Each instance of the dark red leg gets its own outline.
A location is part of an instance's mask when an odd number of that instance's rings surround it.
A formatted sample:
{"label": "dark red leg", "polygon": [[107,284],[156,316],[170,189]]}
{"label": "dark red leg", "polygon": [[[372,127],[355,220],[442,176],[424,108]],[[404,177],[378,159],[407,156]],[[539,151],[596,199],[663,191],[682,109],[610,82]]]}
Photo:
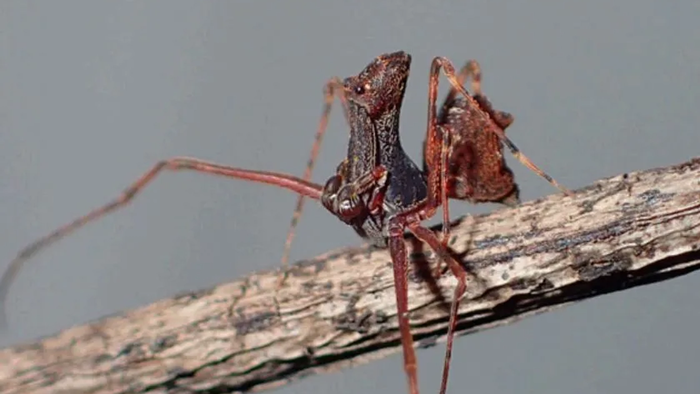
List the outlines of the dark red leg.
{"label": "dark red leg", "polygon": [[32,243],[21,251],[12,262],[0,281],[0,305],[4,304],[4,300],[11,283],[25,261],[43,248],[85,225],[103,216],[116,209],[126,205],[149,183],[163,170],[189,170],[272,185],[290,190],[298,194],[318,200],[321,196],[322,190],[321,186],[290,175],[272,172],[249,170],[222,165],[193,158],[181,157],[176,157],[161,161],[156,164],[133,183],[116,199],[80,217]]}
{"label": "dark red leg", "polygon": [[435,252],[439,259],[446,262],[458,281],[453,297],[447,336],[447,346],[440,394],[444,394],[446,390],[454,336],[457,320],[457,313],[460,301],[466,290],[466,282],[467,272],[449,253],[432,231],[420,225],[420,221],[426,219],[425,212],[409,212],[390,219],[389,246],[392,258],[396,291],[397,306],[404,357],[404,368],[408,376],[410,393],[418,393],[417,378],[417,365],[408,316],[407,263],[407,255],[405,243],[403,236],[404,229],[408,228],[416,237],[429,245]]}
{"label": "dark red leg", "polygon": [[425,242],[436,252],[441,261],[445,261],[458,281],[458,285],[455,289],[452,302],[447,336],[446,353],[444,361],[443,374],[441,384],[440,394],[445,394],[447,387],[454,335],[456,327],[458,310],[460,301],[466,290],[466,279],[467,273],[465,269],[453,258],[431,230],[419,225],[417,221],[413,221],[408,227],[411,232],[416,235],[416,237]]}
{"label": "dark red leg", "polygon": [[396,222],[392,219],[390,223],[389,236],[388,244],[393,264],[394,277],[397,306],[397,315],[403,350],[404,364],[404,369],[408,379],[409,389],[409,394],[418,394],[417,363],[409,321],[408,312],[408,300],[407,271],[408,264],[406,247],[403,236],[404,228],[403,224],[400,219]]}
{"label": "dark red leg", "polygon": [[[438,80],[439,74],[431,69],[429,85],[427,134],[424,155],[424,159],[427,167],[428,181],[428,197],[427,206],[430,212],[426,212],[426,217],[431,217],[438,206],[442,205],[443,220],[442,229],[442,243],[445,247],[449,241],[450,224],[449,209],[449,202],[447,190],[448,174],[448,163],[450,144],[450,134],[448,130],[437,125],[437,106]],[[442,260],[437,260],[434,275],[439,278],[442,265]]]}
{"label": "dark red leg", "polygon": [[437,112],[436,107],[438,88],[438,79],[439,75],[431,70],[429,83],[428,102],[427,131],[424,156],[427,169],[429,194],[428,195],[428,206],[434,209],[441,205],[443,209],[443,241],[446,245],[449,234],[449,205],[447,193],[447,161],[449,154],[449,131],[437,126]]}
{"label": "dark red leg", "polygon": [[[466,80],[471,79],[471,93],[474,98],[484,110],[488,113],[501,129],[507,128],[513,121],[513,116],[505,112],[494,110],[491,105],[481,91],[481,71],[479,63],[475,60],[469,60],[460,70],[457,76],[457,81],[460,86],[464,86]],[[450,139],[451,131],[442,128],[442,147],[441,168],[441,187],[443,211],[442,244],[447,247],[449,240],[450,224],[450,219],[448,203],[448,179],[447,172],[449,168],[448,158],[453,154],[452,150],[453,148]],[[451,87],[443,102],[441,113],[445,113],[453,103],[458,92],[454,87]],[[442,273],[442,263],[439,261],[435,268],[433,275],[436,279],[440,277]],[[504,203],[509,203],[509,201],[504,201]]]}
{"label": "dark red leg", "polygon": [[[448,130],[438,128],[436,107],[438,87],[438,80],[439,74],[431,72],[429,91],[428,126],[427,134],[433,138],[428,140],[435,144],[439,141],[441,145],[439,152],[432,150],[431,155],[440,155],[440,166],[431,168],[436,164],[434,156],[428,163],[429,173],[434,172],[439,175],[440,183],[439,195],[443,210],[442,244],[446,246],[449,238],[449,225],[450,221],[448,199],[447,186],[448,176],[447,172],[449,167],[447,162],[450,154],[450,134]],[[467,78],[471,77],[472,81],[472,89],[473,93],[480,92],[480,81],[481,77],[480,68],[476,61],[469,61],[462,68],[456,78],[457,83],[462,86]],[[457,91],[453,86],[449,91],[444,101],[445,106],[452,102],[457,94]],[[436,194],[434,199],[438,199]]]}

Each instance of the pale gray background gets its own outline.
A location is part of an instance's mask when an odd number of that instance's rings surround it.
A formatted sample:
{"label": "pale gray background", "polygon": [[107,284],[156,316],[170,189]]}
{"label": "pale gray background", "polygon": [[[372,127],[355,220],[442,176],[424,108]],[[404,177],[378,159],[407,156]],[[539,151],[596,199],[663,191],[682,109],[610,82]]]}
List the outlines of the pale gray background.
{"label": "pale gray background", "polygon": [[[601,177],[680,162],[700,154],[700,3],[694,0],[665,2],[644,0],[568,2],[556,1],[275,1],[186,2],[169,0],[144,2],[4,1],[0,5],[0,268],[4,269],[22,245],[113,197],[158,159],[184,154],[250,168],[286,171],[301,175],[320,113],[323,83],[334,74],[343,77],[359,72],[376,54],[402,49],[412,54],[414,61],[402,118],[403,141],[408,152],[418,160],[425,132],[428,70],[432,56],[445,55],[459,65],[473,57],[483,64],[485,90],[496,106],[513,113],[517,119],[508,133],[530,157],[570,188],[581,187]],[[131,206],[65,240],[33,260],[19,276],[9,296],[8,315],[11,332],[0,335],[3,347],[52,333],[63,328],[185,291],[207,287],[257,270],[277,268],[295,196],[271,187],[185,173],[164,175]],[[698,391],[700,278],[696,275],[607,296],[456,341],[450,393],[508,394],[513,393],[690,393]],[[399,353],[392,357],[340,373],[311,377],[277,391],[283,393],[401,393],[407,390]],[[361,244],[355,234],[313,203],[308,205],[293,250],[292,260],[310,257],[334,247]],[[323,182],[343,155],[347,133],[336,110],[314,179]],[[438,390],[444,345],[419,351],[420,383],[425,394]],[[524,201],[556,192],[509,157],[523,190]],[[452,206],[454,216],[493,209],[457,203]]]}

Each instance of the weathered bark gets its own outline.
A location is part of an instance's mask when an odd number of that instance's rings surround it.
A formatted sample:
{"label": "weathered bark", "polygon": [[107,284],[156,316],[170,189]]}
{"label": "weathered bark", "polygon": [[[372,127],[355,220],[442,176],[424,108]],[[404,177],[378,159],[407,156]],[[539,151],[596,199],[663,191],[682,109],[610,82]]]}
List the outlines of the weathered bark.
{"label": "weathered bark", "polygon": [[[294,266],[284,288],[275,294],[276,272],[263,272],[207,290],[182,295],[65,331],[36,343],[0,350],[0,393],[58,393],[223,392],[256,391],[280,385],[303,376],[362,363],[400,351],[390,257],[386,251],[361,247],[334,251]],[[680,165],[614,177],[577,191],[574,197],[556,195],[486,215],[462,218],[455,225],[450,244],[456,254],[478,278],[460,307],[460,332],[472,332],[504,324],[585,298],[672,278],[696,270],[700,262],[700,158]],[[410,289],[413,331],[419,347],[428,346],[445,337],[448,303],[456,282],[452,274],[443,275],[437,284],[413,274]],[[407,237],[409,248],[416,251],[415,239]],[[433,291],[445,295],[442,301]]]}

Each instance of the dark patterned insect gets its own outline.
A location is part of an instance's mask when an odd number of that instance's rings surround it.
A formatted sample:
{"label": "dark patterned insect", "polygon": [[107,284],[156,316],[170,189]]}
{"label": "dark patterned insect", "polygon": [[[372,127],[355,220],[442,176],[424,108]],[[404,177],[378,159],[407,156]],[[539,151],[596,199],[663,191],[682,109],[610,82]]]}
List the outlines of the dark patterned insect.
{"label": "dark patterned insect", "polygon": [[[520,203],[519,190],[512,171],[508,166],[503,155],[504,143],[521,163],[564,193],[571,194],[569,190],[561,185],[537,166],[514,145],[505,135],[505,129],[511,125],[514,119],[510,113],[495,110],[481,90],[481,68],[476,60],[470,60],[462,68],[455,78],[461,87],[470,76],[472,95],[465,98],[453,85],[444,100],[437,118],[438,129],[446,131],[447,155],[445,170],[446,188],[448,198],[477,203],[491,202],[503,204],[512,207]],[[340,99],[351,136],[358,134],[356,122],[349,118],[346,98],[338,88],[340,79],[335,78],[327,83],[325,91],[325,107],[304,174],[302,179],[309,180],[324,136],[334,96]],[[292,242],[303,208],[304,196],[299,196],[286,239],[282,260],[283,266],[287,264]],[[423,170],[427,175],[426,149],[428,142],[426,138],[423,147]],[[445,204],[443,211],[443,223],[449,223],[449,207]],[[444,226],[442,242],[446,246],[449,236],[449,226]]]}
{"label": "dark patterned insect", "polygon": [[[411,57],[405,51],[380,55],[358,75],[344,80],[342,86],[334,85],[334,90],[343,92],[341,100],[350,129],[347,154],[336,170],[336,174],[326,182],[321,198],[322,204],[342,221],[353,227],[360,236],[376,246],[388,248],[392,259],[397,302],[397,312],[404,356],[404,368],[407,374],[410,394],[418,394],[416,357],[409,325],[407,276],[408,262],[404,233],[408,230],[434,250],[441,261],[445,262],[458,281],[452,301],[447,337],[447,347],[440,393],[446,392],[453,339],[459,302],[466,290],[467,271],[454,259],[445,246],[432,231],[420,224],[434,215],[440,205],[447,214],[447,197],[467,199],[475,195],[456,187],[458,181],[450,171],[450,164],[470,164],[452,152],[466,144],[454,139],[452,133],[460,127],[473,127],[474,133],[486,131],[488,115],[483,116],[488,101],[478,102],[463,89],[464,71],[455,76],[454,68],[446,58],[440,57],[433,59],[430,76],[428,124],[424,154],[424,169],[420,169],[404,151],[400,141],[399,124],[401,108],[411,65]],[[437,116],[436,103],[439,73],[442,69],[450,81],[454,91],[462,94],[466,101],[458,101],[453,97],[443,106],[442,117]],[[527,165],[551,180],[516,149],[514,144],[506,139],[506,144]],[[457,111],[449,108],[473,109],[480,117],[451,118]],[[310,174],[320,138],[316,138],[306,175]],[[476,143],[497,150],[502,164],[501,145],[486,145]],[[505,139],[501,129],[494,129],[494,137]],[[513,194],[512,174],[511,187],[507,194]],[[485,196],[494,199],[495,192]],[[449,234],[449,230],[444,230],[445,238]],[[296,207],[301,206],[302,196]],[[485,170],[477,173],[485,176]]]}
{"label": "dark patterned insect", "polygon": [[[428,121],[424,154],[424,168],[420,169],[402,149],[399,133],[399,119],[412,59],[406,52],[393,52],[376,57],[359,75],[342,80],[334,78],[326,84],[326,105],[307,170],[302,178],[280,173],[243,169],[186,157],[176,157],[160,161],[140,177],[114,200],[74,220],[32,243],[21,251],[0,280],[0,299],[3,303],[11,282],[27,259],[43,248],[83,226],[127,204],[163,170],[190,170],[272,185],[290,190],[299,194],[298,213],[305,197],[319,200],[324,207],[374,245],[388,248],[393,262],[399,326],[404,356],[404,368],[407,374],[411,394],[418,394],[416,357],[409,325],[407,275],[408,263],[404,232],[408,230],[434,250],[441,261],[445,261],[458,281],[452,301],[447,338],[447,347],[441,387],[441,394],[446,390],[450,359],[459,302],[465,292],[468,273],[451,255],[445,246],[432,231],[420,224],[433,216],[441,205],[447,219],[447,199],[474,196],[462,190],[450,169],[450,161],[459,162],[453,133],[461,124],[484,125],[486,121],[462,123],[451,118],[449,110],[436,114],[436,100],[439,74],[442,69],[456,93],[464,97],[463,109],[478,108],[488,114],[487,101],[471,97],[462,86],[464,74],[457,75],[451,63],[444,56],[433,59],[430,75]],[[347,155],[323,187],[308,180],[325,128],[332,101],[335,96],[340,98],[350,130]],[[489,128],[526,165],[545,175],[517,150],[502,132],[506,126]]]}

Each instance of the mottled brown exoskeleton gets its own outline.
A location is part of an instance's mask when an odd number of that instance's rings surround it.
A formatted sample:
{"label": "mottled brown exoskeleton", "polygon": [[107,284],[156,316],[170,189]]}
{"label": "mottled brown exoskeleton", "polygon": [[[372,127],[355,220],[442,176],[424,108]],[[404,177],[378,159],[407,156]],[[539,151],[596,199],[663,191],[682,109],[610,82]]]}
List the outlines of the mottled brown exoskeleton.
{"label": "mottled brown exoskeleton", "polygon": [[[451,148],[458,147],[466,141],[451,138],[455,129],[468,139],[468,131],[458,130],[459,126],[473,126],[473,135],[488,132],[485,121],[479,117],[491,106],[480,95],[478,103],[461,87],[465,78],[464,71],[457,75],[447,59],[439,57],[433,60],[430,75],[428,125],[424,155],[424,169],[420,170],[402,149],[399,134],[399,117],[411,62],[410,56],[402,51],[379,56],[356,77],[347,78],[343,83],[343,105],[350,128],[350,136],[347,156],[326,184],[321,199],[322,204],[344,222],[352,226],[360,236],[377,246],[389,248],[393,263],[398,315],[404,353],[404,366],[408,376],[410,393],[418,392],[415,354],[408,319],[408,301],[406,277],[408,263],[403,235],[406,229],[428,244],[448,266],[458,280],[452,304],[447,339],[447,347],[440,393],[445,393],[446,389],[453,338],[459,301],[466,289],[466,271],[452,257],[433,232],[422,226],[420,222],[433,216],[441,204],[447,219],[447,198],[474,197],[476,193],[456,187],[458,180],[450,171],[450,157],[457,163],[470,164],[456,154],[451,156]],[[449,108],[476,108],[477,116],[456,120],[436,114],[437,80],[441,66],[453,86],[441,113],[447,114]],[[519,151],[500,130],[496,130],[484,143],[477,141],[478,148],[498,151],[490,155],[499,155],[499,166],[505,166],[501,154],[502,147],[500,140],[505,139],[507,145],[524,164],[554,182]],[[309,176],[322,139],[318,135],[304,176]],[[303,196],[298,201],[291,229],[295,226],[301,211]],[[487,169],[476,170],[479,176],[487,176]],[[514,183],[510,174],[511,187],[506,195],[512,195]],[[457,91],[461,94],[462,101],[455,98]],[[476,119],[474,123],[466,123],[466,119]],[[446,224],[445,238],[450,230]],[[493,191],[487,198],[495,198]],[[505,121],[500,124],[507,128]]]}
{"label": "mottled brown exoskeleton", "polygon": [[[505,130],[514,120],[510,113],[495,110],[487,98],[481,91],[481,70],[477,61],[469,60],[456,77],[461,87],[470,76],[472,95],[466,99],[453,85],[444,100],[437,118],[438,127],[448,133],[447,169],[446,188],[448,198],[477,203],[490,202],[503,204],[511,207],[519,204],[519,187],[515,181],[513,172],[506,163],[503,154],[504,143],[520,162],[566,194],[572,193],[539,168],[516,147],[505,135]],[[326,95],[326,105],[303,178],[309,180],[320,148],[331,107],[334,92],[341,100],[346,118],[350,128],[350,135],[357,134],[355,122],[348,118],[347,106],[344,95],[337,89],[329,89],[330,86],[337,86],[337,78],[327,84]],[[300,196],[297,202],[293,217],[286,240],[282,261],[286,264],[297,224],[303,208],[304,197]],[[425,140],[423,151],[423,172],[428,173],[425,148],[429,141]],[[443,229],[443,244],[447,244],[449,229],[447,224]],[[449,208],[444,206],[443,217],[444,223],[449,223]]]}
{"label": "mottled brown exoskeleton", "polygon": [[[481,89],[481,69],[477,60],[470,60],[463,66],[458,75],[458,81],[462,87],[467,79],[471,77],[471,93],[473,100],[466,99],[452,86],[444,100],[438,116],[438,124],[448,135],[448,143],[447,194],[450,199],[464,200],[473,203],[491,202],[513,207],[520,203],[519,190],[512,171],[508,166],[503,155],[504,141],[499,137],[498,132],[505,134],[505,129],[513,123],[514,119],[510,113],[494,109],[492,105]],[[540,170],[529,160],[525,159],[522,163],[553,185],[569,195],[570,191],[559,184],[547,174]],[[511,143],[509,147],[517,157],[520,153]],[[449,210],[444,209],[444,221],[449,219]],[[424,158],[423,163],[424,171],[429,171]],[[442,242],[447,243],[447,233]],[[424,142],[423,153],[427,149]],[[436,274],[441,274],[438,267]]]}
{"label": "mottled brown exoskeleton", "polygon": [[[342,221],[352,226],[360,236],[376,246],[389,249],[393,265],[397,304],[397,314],[404,356],[404,368],[407,374],[411,394],[418,394],[417,363],[408,317],[408,291],[407,282],[408,262],[407,249],[404,239],[404,232],[408,230],[431,247],[442,260],[446,261],[459,283],[453,296],[451,321],[448,333],[448,346],[451,347],[455,323],[454,317],[460,300],[466,289],[466,271],[450,254],[432,231],[421,225],[422,221],[433,216],[440,203],[440,182],[432,182],[404,151],[400,141],[399,126],[400,113],[410,69],[411,57],[402,51],[379,56],[358,75],[344,80],[343,85],[351,129],[346,159],[339,165],[336,174],[327,181],[321,199],[322,204]],[[437,129],[430,127],[429,134],[435,134]],[[437,76],[439,64],[434,71]]]}
{"label": "mottled brown exoskeleton", "polygon": [[[4,298],[13,278],[27,259],[44,247],[112,211],[126,205],[163,170],[188,170],[269,184],[288,189],[303,197],[321,200],[323,206],[344,222],[352,226],[360,236],[381,247],[388,247],[393,262],[399,324],[404,354],[404,363],[411,394],[418,394],[416,358],[408,318],[407,269],[407,249],[402,237],[406,229],[428,244],[448,266],[458,280],[451,309],[441,393],[445,393],[458,304],[466,289],[466,271],[452,257],[434,233],[420,224],[422,220],[432,217],[440,205],[447,209],[447,170],[449,135],[438,123],[436,111],[437,81],[441,67],[453,87],[468,100],[473,100],[459,82],[453,66],[446,58],[438,57],[433,60],[430,75],[428,121],[425,154],[425,170],[421,170],[404,152],[399,139],[399,115],[411,63],[411,57],[403,51],[379,56],[358,75],[344,80],[334,79],[327,84],[326,101],[328,112],[334,95],[341,98],[351,130],[347,156],[324,187],[287,174],[243,169],[186,157],[176,157],[158,162],[131,185],[116,199],[74,220],[32,243],[21,251],[0,280],[0,301],[4,302]],[[326,113],[322,119],[309,167],[303,178],[310,178],[312,163],[325,129]],[[518,151],[501,133],[499,137],[513,150]]]}

